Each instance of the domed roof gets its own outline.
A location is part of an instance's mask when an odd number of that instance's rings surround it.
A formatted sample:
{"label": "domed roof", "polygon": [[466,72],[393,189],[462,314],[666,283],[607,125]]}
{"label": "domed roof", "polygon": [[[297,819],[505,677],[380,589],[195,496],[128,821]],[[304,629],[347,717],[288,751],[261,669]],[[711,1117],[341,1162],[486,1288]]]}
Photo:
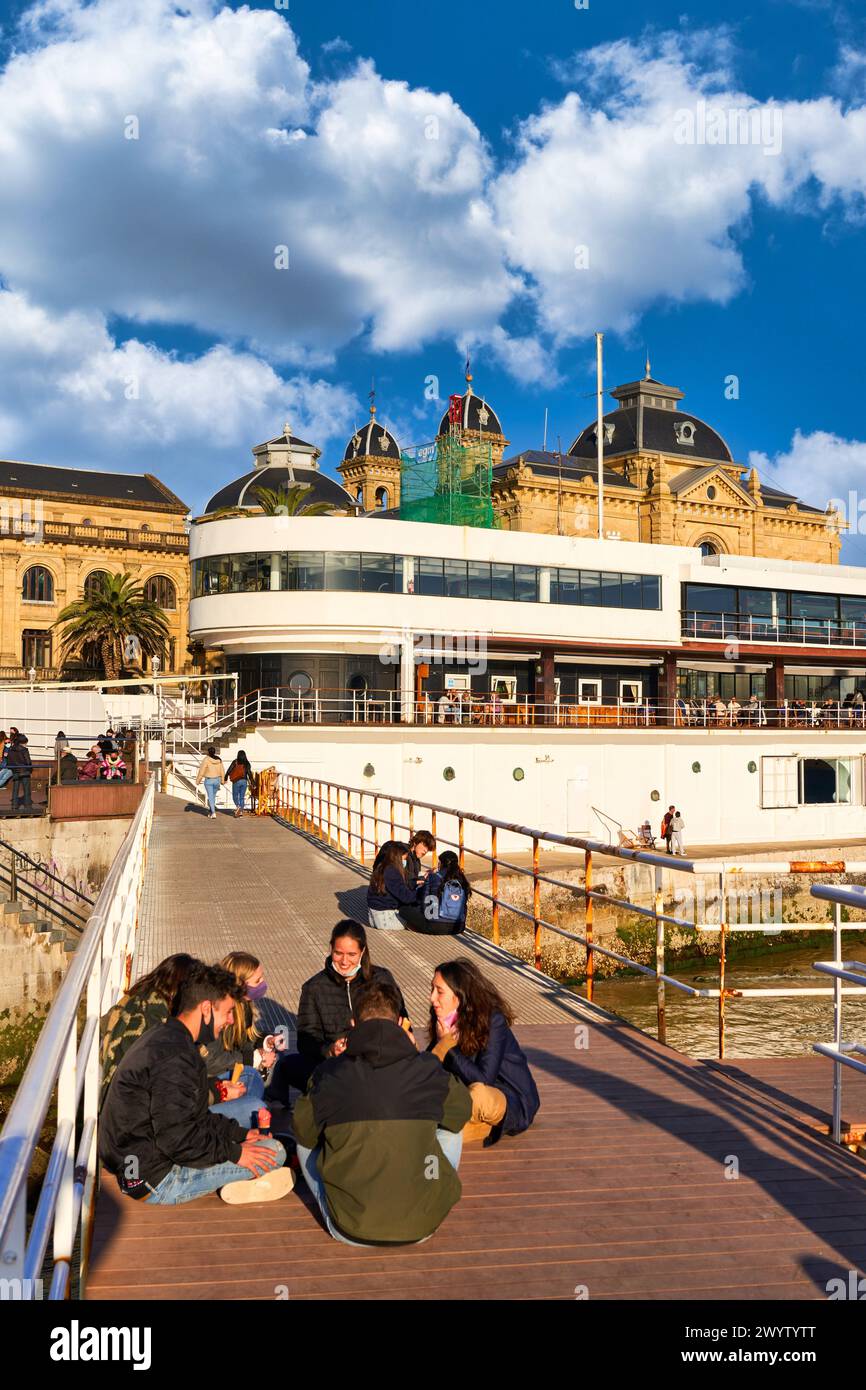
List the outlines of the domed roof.
{"label": "domed roof", "polygon": [[399,444],[395,436],[375,418],[375,407],[372,407],[369,421],[349,439],[342,460],[347,463],[362,457],[380,457],[399,462],[401,454]]}
{"label": "domed roof", "polygon": [[274,490],[288,489],[294,486],[307,487],[313,489],[303,500],[305,504],[324,503],[336,510],[356,509],[355,500],[337,481],[322,472],[314,465],[276,463],[256,468],[221,488],[209,501],[204,510],[206,514],[228,507],[238,507],[256,510],[259,504],[255,494],[258,488]]}
{"label": "domed roof", "polygon": [[[730,449],[718,432],[697,417],[677,408],[683,394],[678,388],[666,386],[648,376],[642,380],[618,387],[610,393],[619,401],[619,408],[603,417],[603,455],[610,456],[640,450],[724,463],[733,463]],[[592,458],[597,457],[596,424],[595,420],[582,430],[568,451],[571,457]]]}
{"label": "domed roof", "polygon": [[[467,431],[479,431],[484,434],[503,436],[503,431],[497,414],[483,398],[475,394],[472,389],[472,374],[467,370],[466,376],[467,390],[461,398],[460,428]],[[438,432],[439,436],[447,434],[451,426],[450,413],[447,409],[441,419]]]}

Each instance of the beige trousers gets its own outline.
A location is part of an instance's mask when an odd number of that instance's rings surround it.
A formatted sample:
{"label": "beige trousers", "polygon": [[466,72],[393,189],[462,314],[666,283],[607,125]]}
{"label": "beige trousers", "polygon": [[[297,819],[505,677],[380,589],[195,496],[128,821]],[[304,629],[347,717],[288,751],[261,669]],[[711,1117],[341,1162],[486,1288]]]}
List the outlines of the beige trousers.
{"label": "beige trousers", "polygon": [[471,1118],[462,1131],[464,1142],[471,1142],[485,1139],[496,1124],[500,1123],[506,1113],[507,1103],[505,1095],[498,1089],[482,1083],[473,1083],[469,1087],[472,1104]]}

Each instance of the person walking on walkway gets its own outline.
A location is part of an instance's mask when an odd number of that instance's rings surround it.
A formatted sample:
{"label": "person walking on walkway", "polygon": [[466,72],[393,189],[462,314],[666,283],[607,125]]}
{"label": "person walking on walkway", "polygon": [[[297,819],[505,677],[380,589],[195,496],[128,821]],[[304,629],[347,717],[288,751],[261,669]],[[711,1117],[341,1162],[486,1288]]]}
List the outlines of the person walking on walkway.
{"label": "person walking on walkway", "polygon": [[235,818],[243,816],[247,789],[252,777],[252,770],[244,750],[239,749],[235,757],[232,761],[225,776],[225,781],[230,783],[235,808],[234,813]]}
{"label": "person walking on walkway", "polygon": [[196,788],[204,781],[210,818],[216,818],[216,796],[225,775],[223,764],[217,753],[216,747],[212,745],[208,747],[207,754],[202,760],[196,778]]}
{"label": "person walking on walkway", "polygon": [[685,823],[679,811],[676,809],[671,825],[672,838],[674,843],[673,855],[685,856],[683,834]]}
{"label": "person walking on walkway", "polygon": [[331,934],[329,952],[322,970],[302,985],[297,1015],[297,1052],[279,1055],[271,1075],[267,1098],[289,1107],[289,1087],[304,1092],[314,1070],[326,1059],[339,1056],[344,1052],[355,1020],[356,1001],[367,984],[385,984],[397,990],[401,1016],[408,1018],[405,1002],[391,973],[386,967],[372,964],[365,928],[353,919],[343,919],[336,924]]}
{"label": "person walking on walkway", "polygon": [[459,1199],[462,1188],[456,1171],[462,1148],[461,1132],[473,1108],[467,1089],[455,1075],[449,1075],[429,1052],[419,1053],[411,1035],[401,1025],[401,1001],[397,988],[382,981],[366,985],[357,1003],[356,1026],[351,1029],[343,1055],[323,1062],[313,1076],[307,1093],[294,1104],[293,1127],[302,1174],[317,1202],[329,1234],[345,1244],[399,1245],[420,1243],[434,1233]]}
{"label": "person walking on walkway", "polygon": [[226,1117],[209,1113],[207,1071],[196,1042],[204,1024],[210,1024],[216,1037],[233,1017],[235,982],[231,974],[216,967],[194,968],[180,990],[176,1016],[148,1030],[129,1048],[117,1068],[104,1102],[99,1130],[99,1154],[105,1168],[116,1177],[123,1195],[152,1204],[174,1206],[216,1191],[230,1204],[275,1200],[290,1191],[295,1183],[290,1169],[283,1166],[286,1155],[283,1145]]}
{"label": "person walking on walkway", "polygon": [[512,1031],[513,1011],[471,959],[460,958],[438,965],[431,981],[429,1047],[447,1070],[468,1086],[472,1100],[471,1120],[464,1131],[463,1140],[482,1139],[487,1147],[497,1142],[503,1134],[516,1135],[528,1129],[541,1105],[539,1095],[525,1056]]}
{"label": "person walking on walkway", "polygon": [[32,810],[31,786],[32,770],[32,762],[28,747],[28,739],[17,730],[13,730],[12,745],[8,748],[7,765],[13,773],[12,804],[13,810]]}

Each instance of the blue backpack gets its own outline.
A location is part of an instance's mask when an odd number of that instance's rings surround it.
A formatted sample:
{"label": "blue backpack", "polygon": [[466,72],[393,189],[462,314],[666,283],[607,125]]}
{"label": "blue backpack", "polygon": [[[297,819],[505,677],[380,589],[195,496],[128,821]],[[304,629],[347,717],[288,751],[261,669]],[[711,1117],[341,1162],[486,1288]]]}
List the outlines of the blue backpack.
{"label": "blue backpack", "polygon": [[439,906],[439,920],[449,922],[462,922],[465,912],[466,895],[464,890],[456,880],[450,880],[443,885],[440,893]]}

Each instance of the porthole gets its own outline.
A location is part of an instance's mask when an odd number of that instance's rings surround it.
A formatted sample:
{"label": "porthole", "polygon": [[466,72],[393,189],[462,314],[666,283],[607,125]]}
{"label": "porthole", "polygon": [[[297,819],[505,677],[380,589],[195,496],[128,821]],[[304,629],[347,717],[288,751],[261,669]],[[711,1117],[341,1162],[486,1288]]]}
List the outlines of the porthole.
{"label": "porthole", "polygon": [[297,670],[290,675],[289,682],[289,687],[293,693],[303,695],[308,693],[312,687],[312,680],[309,674],[302,670]]}
{"label": "porthole", "polygon": [[701,766],[700,762],[696,761],[691,764],[691,769],[693,773],[697,774],[701,772]]}
{"label": "porthole", "polygon": [[375,774],[375,769],[373,765],[368,762],[363,769],[363,776],[366,778],[372,778]]}
{"label": "porthole", "polygon": [[651,791],[650,796],[651,801],[656,802],[660,801],[660,792],[655,789]]}
{"label": "porthole", "polygon": [[524,770],[519,767],[514,767],[512,775],[514,780],[519,782],[524,780],[525,774]]}
{"label": "porthole", "polygon": [[456,775],[454,768],[448,765],[443,771],[443,776],[446,781],[453,781]]}
{"label": "porthole", "polygon": [[714,500],[717,494],[717,491],[715,486],[711,484],[707,488],[707,498],[710,500]]}
{"label": "porthole", "polygon": [[747,769],[749,773],[753,774],[757,772],[757,764],[754,760],[750,760],[747,765]]}

